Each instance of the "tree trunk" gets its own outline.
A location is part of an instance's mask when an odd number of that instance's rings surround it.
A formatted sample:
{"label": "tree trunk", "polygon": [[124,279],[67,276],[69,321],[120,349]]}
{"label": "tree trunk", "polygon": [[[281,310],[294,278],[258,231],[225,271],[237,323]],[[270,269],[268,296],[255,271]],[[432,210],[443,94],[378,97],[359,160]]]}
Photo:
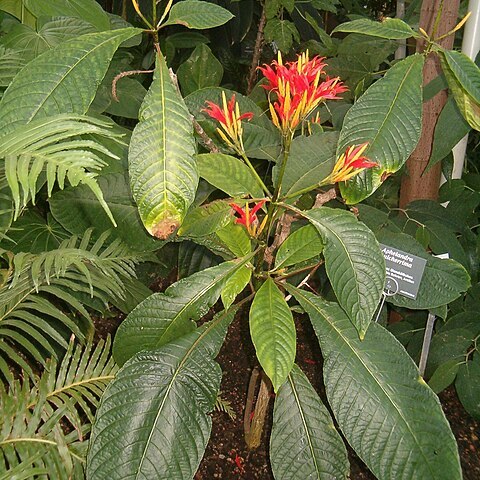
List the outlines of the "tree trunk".
{"label": "tree trunk", "polygon": [[[407,173],[402,179],[400,194],[400,208],[404,208],[410,202],[417,199],[437,199],[441,173],[441,163],[436,165],[426,173],[423,173],[429,161],[431,155],[435,128],[439,116],[447,100],[447,91],[443,90],[423,104],[423,122],[420,140],[416,148],[407,161]],[[457,22],[460,0],[423,0],[420,19],[420,26],[431,36],[438,10],[443,2],[443,9],[435,36],[437,37],[451,30]],[[423,73],[423,84],[427,84],[441,73],[440,63],[437,54],[430,53],[426,60]],[[454,35],[450,35],[439,42],[441,46],[447,49],[451,49],[453,45]],[[419,38],[416,48],[417,52],[424,52],[425,42]]]}

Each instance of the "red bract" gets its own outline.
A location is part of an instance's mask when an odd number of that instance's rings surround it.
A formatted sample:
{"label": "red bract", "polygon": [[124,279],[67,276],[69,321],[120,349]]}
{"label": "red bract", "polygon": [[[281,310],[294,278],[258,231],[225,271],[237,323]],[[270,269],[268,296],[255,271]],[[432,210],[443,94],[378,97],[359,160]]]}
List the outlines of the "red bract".
{"label": "red bract", "polygon": [[371,161],[366,157],[362,155],[368,146],[368,142],[367,142],[357,146],[354,145],[347,148],[345,152],[338,159],[331,174],[321,183],[335,183],[348,180],[352,178],[365,169],[374,167],[379,165],[376,163]]}
{"label": "red bract", "polygon": [[273,123],[285,134],[293,131],[322,101],[338,99],[340,94],[348,90],[337,77],[331,79],[327,76],[325,81],[320,82],[321,75],[325,73],[322,69],[327,65],[322,62],[324,58],[317,56],[310,60],[307,52],[298,56],[297,61],[283,65],[280,52],[278,58],[278,62],[274,61],[271,66],[259,67],[267,80],[267,84],[263,86],[267,91],[276,95],[276,101],[272,102],[269,98],[269,105]]}
{"label": "red bract", "polygon": [[261,207],[265,204],[265,200],[260,200],[251,210],[247,202],[245,205],[245,209],[243,209],[238,205],[232,202],[230,205],[240,217],[236,217],[236,223],[244,225],[249,233],[253,236],[255,236],[260,233],[263,228],[265,223],[266,217],[257,232],[257,226],[258,220],[256,214]]}
{"label": "red bract", "polygon": [[238,151],[238,150],[243,151],[242,133],[243,132],[241,123],[243,119],[250,120],[253,116],[253,112],[247,112],[241,115],[240,114],[239,107],[234,93],[228,103],[227,102],[225,92],[222,91],[222,98],[223,108],[211,101],[206,101],[207,107],[201,111],[206,113],[212,118],[218,121],[223,129],[217,128],[219,134],[228,145]]}

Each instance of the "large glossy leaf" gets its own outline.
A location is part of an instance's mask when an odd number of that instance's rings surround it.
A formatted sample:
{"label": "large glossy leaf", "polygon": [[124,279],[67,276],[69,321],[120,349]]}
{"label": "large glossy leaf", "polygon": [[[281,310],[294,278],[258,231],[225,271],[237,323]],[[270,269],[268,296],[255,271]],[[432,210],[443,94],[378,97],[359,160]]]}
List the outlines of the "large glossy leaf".
{"label": "large glossy leaf", "polygon": [[23,0],[26,6],[36,17],[47,16],[63,16],[79,18],[92,24],[100,30],[110,30],[110,22],[107,14],[95,0],[50,0],[46,1],[42,0]]}
{"label": "large glossy leaf", "polygon": [[221,295],[222,302],[225,309],[230,308],[236,298],[245,288],[248,284],[251,278],[252,274],[252,269],[247,266],[243,266],[227,279],[226,283],[222,290]]}
{"label": "large glossy leaf", "polygon": [[168,237],[182,222],[188,209],[193,202],[198,181],[198,175],[194,157],[195,149],[191,119],[183,101],[172,82],[163,56],[158,54],[154,80],[143,102],[140,113],[140,120],[133,132],[129,150],[129,169],[131,185],[134,198],[138,206],[140,215],[145,226],[152,235],[162,239]]}
{"label": "large glossy leaf", "polygon": [[271,381],[276,393],[285,381],[294,364],[296,349],[296,332],[292,313],[281,292],[272,279],[268,278],[257,292],[251,306],[250,313],[250,332],[259,362]]}
{"label": "large glossy leaf", "polygon": [[218,153],[210,153],[208,154],[201,154],[196,157],[200,176],[216,187],[233,197],[249,194],[255,198],[261,198],[263,194],[262,190],[249,169],[241,160],[229,155]]}
{"label": "large glossy leaf", "polygon": [[93,25],[78,18],[64,17],[48,18],[50,17],[43,17],[37,21],[37,31],[23,24],[19,24],[10,29],[7,35],[2,38],[2,44],[9,48],[24,50],[24,58],[30,60],[36,57],[42,53],[60,44],[84,34],[96,32],[96,30]]}
{"label": "large glossy leaf", "polygon": [[248,254],[251,250],[251,240],[246,230],[242,225],[231,223],[216,232],[218,237],[228,248],[235,256],[240,257]]}
{"label": "large glossy leaf", "polygon": [[332,34],[338,32],[358,33],[387,39],[405,39],[413,36],[418,37],[419,35],[406,23],[400,19],[392,18],[387,17],[380,22],[374,21],[366,18],[358,19],[338,25],[332,32]]}
{"label": "large glossy leaf", "polygon": [[455,145],[469,132],[471,127],[465,120],[458,108],[454,100],[450,97],[441,112],[436,125],[435,130],[431,156],[429,161],[428,168],[443,160],[452,150]]}
{"label": "large glossy leaf", "polygon": [[337,155],[343,153],[348,146],[369,142],[369,146],[365,152],[367,157],[376,162],[379,166],[363,171],[353,179],[341,185],[342,195],[349,204],[357,203],[367,197],[381,185],[383,176],[396,172],[405,162],[418,143],[421,131],[422,119],[422,74],[424,58],[422,55],[412,55],[393,66],[383,78],[374,83],[347,113],[340,136]]}
{"label": "large glossy leaf", "polygon": [[364,341],[360,341],[356,331],[338,304],[326,302],[316,295],[289,287],[292,292],[309,315],[320,344],[324,358],[324,379],[328,400],[337,421],[344,435],[360,457],[377,477],[386,480],[434,479],[441,480],[460,480],[462,476],[456,442],[436,396],[419,375],[417,367],[402,346],[393,335],[376,323],[371,325]]}
{"label": "large glossy leaf", "polygon": [[316,228],[312,225],[307,225],[300,228],[288,236],[288,238],[282,243],[277,252],[275,258],[275,269],[281,269],[305,261],[318,255],[322,252],[324,244],[321,236]]}
{"label": "large glossy leaf", "polygon": [[470,279],[468,274],[464,267],[455,261],[450,259],[440,259],[426,253],[423,247],[414,239],[408,235],[399,233],[395,234],[384,231],[381,231],[377,236],[380,242],[384,244],[418,256],[427,260],[426,266],[420,284],[416,299],[414,300],[398,295],[387,297],[387,301],[396,305],[412,309],[429,309],[448,304],[460,296],[461,293],[466,291],[470,285]]}
{"label": "large glossy leaf", "polygon": [[68,232],[58,223],[49,214],[46,220],[33,210],[27,211],[18,219],[13,223],[7,234],[7,238],[0,241],[0,246],[14,253],[25,252],[36,253],[40,253],[58,248],[61,242],[70,236]]}
{"label": "large glossy leaf", "polygon": [[187,214],[182,225],[178,231],[179,236],[193,237],[206,236],[219,230],[232,221],[232,209],[226,201],[218,200],[196,208],[192,208]]}
{"label": "large glossy leaf", "polygon": [[213,28],[224,24],[234,17],[228,10],[215,4],[208,2],[196,0],[185,0],[176,3],[171,9],[167,21],[163,26],[175,24],[180,24],[192,29],[202,29]]}
{"label": "large glossy leaf", "polygon": [[[119,237],[135,251],[152,251],[157,249],[161,246],[162,242],[148,235],[139,217],[137,208],[133,201],[127,179],[125,174],[119,173],[113,173],[99,177],[98,182],[104,197],[117,223],[115,231],[115,236]],[[63,190],[56,193],[50,198],[50,206],[53,215],[62,226],[72,233],[82,235],[88,228],[95,227],[94,234],[100,234],[112,227],[111,222],[91,190],[85,184],[80,186]]]}
{"label": "large glossy leaf", "polygon": [[197,46],[188,59],[179,66],[177,73],[178,80],[182,89],[183,95],[187,95],[202,88],[220,85],[224,72],[222,64],[213,54],[209,47],[206,44],[202,43]]}
{"label": "large glossy leaf", "polygon": [[340,304],[357,329],[361,338],[363,338],[378,304],[384,287],[385,277],[385,268],[384,257],[372,232],[351,213],[338,209],[323,207],[308,211],[305,215],[321,234],[325,243],[324,252],[326,271],[338,300]]}
{"label": "large glossy leaf", "polygon": [[163,293],[153,294],[135,308],[128,316],[120,326],[114,339],[113,353],[117,362],[121,365],[134,355],[142,350],[153,350],[195,329],[195,321],[201,318],[218,299],[227,279],[237,271],[248,261],[249,256],[239,261],[225,262],[221,264],[196,273],[173,284]]}
{"label": "large glossy leaf", "polygon": [[480,71],[473,61],[464,54],[460,52],[442,50],[440,53],[440,58],[443,70],[449,87],[460,111],[471,127],[477,130],[480,130]]}
{"label": "large glossy leaf", "polygon": [[275,480],[295,480],[299,479],[320,480],[340,480],[348,478],[349,472],[349,465],[346,449],[342,439],[336,430],[330,415],[317,393],[299,367],[295,365],[276,396],[274,409],[272,430],[270,442],[270,459]]}
{"label": "large glossy leaf", "polygon": [[480,356],[477,350],[473,356],[473,360],[464,363],[460,366],[455,384],[458,395],[464,407],[470,415],[477,419],[480,419]]}
{"label": "large glossy leaf", "polygon": [[161,479],[176,480],[187,480],[192,479],[203,455],[211,430],[211,418],[208,414],[213,408],[221,381],[221,369],[214,359],[220,348],[233,315],[233,311],[229,313],[221,313],[211,322],[155,351],[139,353],[122,368],[107,389],[100,405],[92,434],[87,462],[86,479],[91,480]]}
{"label": "large glossy leaf", "polygon": [[[314,187],[330,174],[335,162],[335,155],[338,139],[338,132],[327,132],[311,135],[307,137],[301,136],[293,140],[289,157],[282,182],[282,195],[287,196],[300,190],[310,187]],[[275,183],[278,175],[278,167],[276,166],[273,171]]]}
{"label": "large glossy leaf", "polygon": [[121,43],[139,33],[138,29],[126,28],[119,30],[88,34],[72,40],[44,53],[30,62],[15,78],[5,92],[0,103],[0,131],[2,136],[15,129],[19,125],[28,123],[35,119],[62,113],[85,114],[94,98],[98,86],[104,76],[113,55]]}

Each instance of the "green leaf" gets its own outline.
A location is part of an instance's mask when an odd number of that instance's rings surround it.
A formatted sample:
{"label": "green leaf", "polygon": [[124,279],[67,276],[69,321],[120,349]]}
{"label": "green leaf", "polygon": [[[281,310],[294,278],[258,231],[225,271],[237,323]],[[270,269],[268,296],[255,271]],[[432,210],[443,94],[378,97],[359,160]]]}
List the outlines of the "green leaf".
{"label": "green leaf", "polygon": [[435,127],[434,139],[431,156],[427,168],[430,168],[443,159],[450,153],[455,145],[469,132],[471,127],[465,120],[458,108],[454,100],[450,97],[441,112]]}
{"label": "green leaf", "polygon": [[[117,83],[117,94],[118,102],[113,99],[113,98],[105,112],[110,114],[127,118],[138,119],[139,110],[147,92],[147,91],[139,81],[128,77],[123,77]],[[111,82],[109,88],[109,95],[111,95]]]}
{"label": "green leaf", "polygon": [[356,331],[338,305],[326,302],[313,294],[288,287],[309,315],[320,344],[324,358],[324,380],[328,400],[337,421],[345,437],[376,477],[386,480],[432,478],[440,480],[460,480],[462,476],[456,442],[441,408],[439,400],[419,375],[417,367],[399,342],[383,327],[375,323],[371,325],[364,340],[360,341]]}
{"label": "green leaf", "polygon": [[132,192],[139,209],[140,216],[149,233],[158,238],[165,239],[179,227],[195,197],[195,192],[198,182],[198,175],[194,156],[195,148],[190,115],[170,78],[164,58],[158,54],[154,79],[141,107],[140,120],[133,132],[129,150],[129,169]]}
{"label": "green leaf", "polygon": [[374,21],[366,18],[358,19],[338,25],[332,32],[332,34],[337,32],[358,33],[388,39],[406,39],[412,37],[419,37],[419,34],[414,31],[409,25],[400,19],[387,17],[380,22]]}
{"label": "green leaf", "polygon": [[338,300],[340,304],[357,329],[360,337],[364,337],[373,315],[378,305],[384,287],[385,277],[385,264],[383,255],[372,232],[351,213],[343,210],[324,207],[305,212],[305,215],[321,234],[325,243],[324,252],[326,271]]}
{"label": "green leaf", "polygon": [[459,369],[460,363],[459,359],[454,359],[443,363],[440,365],[438,367],[430,378],[428,382],[429,387],[437,394],[444,390],[454,382],[456,376]]}
{"label": "green leaf", "polygon": [[[289,157],[282,182],[282,195],[287,196],[305,188],[314,187],[330,174],[335,162],[335,153],[338,140],[338,132],[326,132],[307,136],[300,136],[293,140]],[[274,183],[277,183],[278,171],[278,166],[275,166],[273,170]]]}
{"label": "green leaf", "polygon": [[208,235],[217,231],[226,226],[232,219],[232,210],[227,201],[219,200],[215,201],[190,210],[187,214],[182,225],[178,231],[178,235],[192,238],[193,237],[199,237]]}
{"label": "green leaf", "polygon": [[190,241],[182,241],[178,248],[178,279],[186,278],[207,268],[215,266],[222,263],[222,258],[216,255],[207,248],[203,246]]}
{"label": "green leaf", "polygon": [[222,376],[220,367],[214,360],[223,342],[228,326],[233,319],[234,311],[217,315],[211,322],[153,352],[141,352],[124,365],[106,391],[99,409],[93,429],[87,461],[86,478],[90,480],[118,480],[129,478],[184,480],[192,479],[198,467],[210,436],[212,419],[208,414],[214,407]]}
{"label": "green leaf", "polygon": [[476,419],[480,419],[480,356],[478,352],[473,355],[473,360],[465,363],[460,366],[455,385],[460,401],[469,414]]}
{"label": "green leaf", "polygon": [[349,464],[346,449],[342,439],[336,430],[330,415],[323,403],[305,375],[298,366],[294,365],[292,370],[276,396],[273,417],[273,422],[270,443],[270,459],[275,479],[290,480],[304,479],[315,480],[340,480],[349,478]]}
{"label": "green leaf", "polygon": [[0,10],[4,11],[10,14],[15,17],[19,20],[24,24],[34,28],[36,24],[36,19],[34,15],[26,8],[22,2],[18,2],[18,0],[0,0]]}
{"label": "green leaf", "polygon": [[[125,174],[115,173],[98,177],[98,183],[107,204],[117,222],[117,227],[115,231],[115,236],[121,238],[133,251],[152,251],[162,247],[162,242],[148,235],[139,217],[138,210],[132,199],[128,181]],[[61,225],[72,233],[81,235],[89,228],[94,227],[94,235],[99,235],[111,228],[110,220],[95,196],[85,184],[72,188],[68,188],[53,195],[49,201],[52,214]]]}
{"label": "green leaf", "polygon": [[251,278],[252,274],[252,269],[245,266],[238,270],[229,278],[227,280],[222,290],[221,295],[222,302],[225,309],[229,309],[238,295],[243,291],[248,284]]}
{"label": "green leaf", "polygon": [[187,60],[181,64],[177,71],[177,75],[183,94],[187,95],[202,88],[209,87],[215,87],[220,85],[223,75],[223,67],[219,60],[214,56],[208,46],[203,43],[198,45]]}
{"label": "green leaf", "polygon": [[231,223],[216,232],[216,234],[219,238],[236,257],[241,257],[251,253],[251,240],[245,228],[240,225]]}
{"label": "green leaf", "polygon": [[28,210],[16,221],[12,225],[8,231],[7,238],[0,243],[1,247],[16,253],[23,252],[40,253],[58,248],[62,241],[70,237],[69,233],[64,230],[61,225],[54,220],[50,214],[48,216],[46,220],[33,210]]}
{"label": "green leaf", "polygon": [[168,343],[190,332],[195,329],[195,321],[201,318],[219,298],[228,278],[244,266],[250,257],[247,257],[239,261],[226,262],[194,274],[173,284],[163,293],[155,293],[137,306],[120,325],[114,340],[113,351],[116,362],[121,365],[137,353],[143,350],[152,350]]}
{"label": "green leaf", "polygon": [[307,225],[300,228],[288,236],[288,237],[280,246],[276,254],[275,261],[275,268],[276,270],[290,266],[305,261],[318,255],[322,252],[324,245],[321,237],[317,229],[312,225]]}
{"label": "green leaf", "polygon": [[279,50],[286,53],[291,49],[294,41],[299,43],[300,39],[300,35],[294,23],[285,19],[280,19],[275,17],[267,21],[264,31],[266,42],[274,42]]}
{"label": "green leaf", "polygon": [[480,70],[478,67],[468,56],[461,52],[452,50],[441,50],[441,56],[444,60],[455,77],[462,87],[473,99],[477,104],[480,103]]}
{"label": "green leaf", "polygon": [[193,0],[184,0],[173,5],[170,11],[167,21],[162,25],[163,27],[168,25],[179,24],[191,29],[204,29],[213,28],[227,23],[233,16],[228,10],[215,4],[209,2]]}
{"label": "green leaf", "polygon": [[15,129],[19,125],[28,123],[35,119],[62,113],[85,114],[93,100],[98,86],[105,74],[113,55],[121,43],[139,33],[139,29],[128,28],[119,30],[88,34],[59,45],[31,61],[22,71],[22,75],[17,75],[5,92],[0,103],[0,131],[2,136]]}
{"label": "green leaf", "polygon": [[337,156],[341,155],[347,147],[369,142],[365,155],[371,160],[380,166],[365,170],[351,180],[340,185],[342,195],[348,204],[358,203],[376,190],[381,185],[383,177],[399,170],[416,146],[420,137],[422,120],[422,76],[424,57],[418,54],[406,58],[391,68],[384,77],[376,82],[367,90],[347,113],[340,136],[337,152]]}
{"label": "green leaf", "polygon": [[439,52],[443,71],[447,80],[448,86],[451,91],[459,109],[465,119],[472,128],[480,131],[480,73],[478,67],[464,53],[443,50]]}
{"label": "green leaf", "polygon": [[93,25],[100,31],[106,30],[110,30],[110,22],[107,14],[95,0],[50,0],[47,2],[43,0],[24,0],[25,5],[36,17],[45,16],[55,17],[60,16],[79,18]]}
{"label": "green leaf", "polygon": [[218,153],[209,153],[207,154],[200,154],[196,156],[200,176],[216,187],[233,197],[241,196],[249,194],[254,198],[262,198],[263,192],[250,170],[241,160],[229,155]]}
{"label": "green leaf", "polygon": [[296,349],[296,332],[292,313],[281,292],[272,279],[268,278],[257,292],[252,303],[249,316],[251,337],[256,351],[257,357],[262,367],[272,382],[276,393],[286,379],[294,364]]}
{"label": "green leaf", "polygon": [[61,17],[52,20],[41,26],[39,21],[37,27],[38,31],[23,24],[18,24],[13,26],[6,35],[2,37],[1,43],[6,47],[22,51],[23,61],[26,63],[46,51],[54,47],[59,44],[83,34],[95,32],[96,30],[92,25],[81,20],[68,17]]}
{"label": "green leaf", "polygon": [[420,257],[426,259],[427,263],[420,284],[416,299],[415,300],[402,296],[398,295],[387,297],[387,300],[395,305],[413,309],[429,309],[445,305],[456,299],[460,294],[468,289],[470,285],[470,278],[465,268],[455,261],[450,259],[440,259],[426,253],[421,245],[408,235],[399,233],[393,234],[382,230],[377,236],[378,240],[384,244],[402,250]]}

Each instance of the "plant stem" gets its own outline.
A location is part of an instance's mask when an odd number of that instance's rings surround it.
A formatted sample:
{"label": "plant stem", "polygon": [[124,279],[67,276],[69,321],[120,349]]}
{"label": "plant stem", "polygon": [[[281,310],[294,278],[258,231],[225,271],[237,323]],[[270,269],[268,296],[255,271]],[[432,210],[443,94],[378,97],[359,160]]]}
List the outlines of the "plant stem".
{"label": "plant stem", "polygon": [[244,151],[239,151],[240,154],[245,162],[249,168],[251,172],[267,196],[272,197],[272,195],[270,191],[261,178],[258,174],[256,170],[251,163]]}
{"label": "plant stem", "polygon": [[276,202],[278,200],[281,190],[282,183],[286,167],[290,152],[290,148],[293,136],[293,133],[288,136],[284,136],[284,145],[282,162],[280,166],[280,170],[275,189],[272,199],[272,202]]}

